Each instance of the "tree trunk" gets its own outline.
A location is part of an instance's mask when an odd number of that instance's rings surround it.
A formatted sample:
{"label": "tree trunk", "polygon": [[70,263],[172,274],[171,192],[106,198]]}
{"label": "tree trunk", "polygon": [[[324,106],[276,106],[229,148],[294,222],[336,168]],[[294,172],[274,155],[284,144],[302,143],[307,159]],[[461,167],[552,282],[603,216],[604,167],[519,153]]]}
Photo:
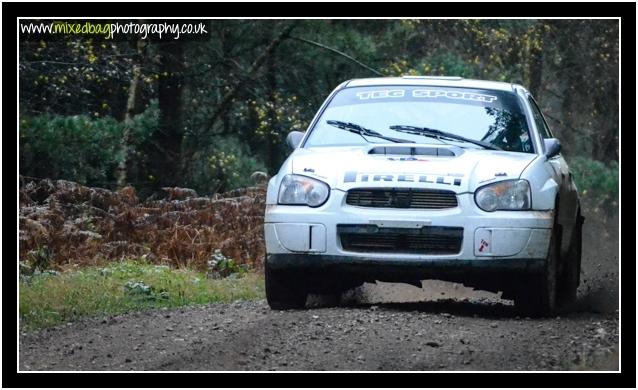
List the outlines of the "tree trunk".
{"label": "tree trunk", "polygon": [[[530,92],[537,98],[535,99],[540,99],[540,95],[542,79],[543,59],[543,49],[539,48],[533,47],[530,52],[531,56],[529,67],[529,86]],[[543,41],[542,37],[537,38],[542,42]]]}
{"label": "tree trunk", "polygon": [[[276,90],[276,78],[274,62],[274,49],[273,53],[267,58],[266,63],[267,96],[270,103],[268,110],[268,115],[270,127],[267,134],[267,149],[268,157],[267,164],[269,172],[273,172],[276,167],[277,162],[276,153],[277,132],[274,127],[277,122],[276,113],[276,100],[275,96]],[[273,25],[270,23],[270,36],[274,35],[272,29]]]}
{"label": "tree trunk", "polygon": [[139,83],[141,75],[141,61],[145,44],[142,40],[138,40],[136,45],[137,47],[137,55],[133,60],[132,76],[130,81],[127,101],[124,119],[124,130],[120,148],[122,157],[118,165],[116,174],[117,180],[117,188],[120,189],[127,185],[129,166],[130,161],[129,157],[133,151],[134,146],[132,136],[132,127],[131,129],[132,120],[137,111],[137,104],[139,92]]}
{"label": "tree trunk", "polygon": [[154,146],[151,157],[152,173],[156,180],[154,184],[155,188],[167,186],[178,186],[179,182],[181,161],[180,160],[183,136],[182,107],[183,74],[184,62],[184,51],[183,44],[177,41],[159,43],[160,64],[159,68],[158,101],[160,113],[159,125],[154,137]]}
{"label": "tree trunk", "polygon": [[618,116],[616,107],[609,109],[610,102],[617,98],[618,88],[617,83],[610,83],[609,87],[604,88],[605,92],[594,100],[594,106],[598,113],[595,121],[596,127],[593,129],[596,135],[592,153],[593,159],[607,163],[619,159],[618,144],[617,140],[618,132]]}

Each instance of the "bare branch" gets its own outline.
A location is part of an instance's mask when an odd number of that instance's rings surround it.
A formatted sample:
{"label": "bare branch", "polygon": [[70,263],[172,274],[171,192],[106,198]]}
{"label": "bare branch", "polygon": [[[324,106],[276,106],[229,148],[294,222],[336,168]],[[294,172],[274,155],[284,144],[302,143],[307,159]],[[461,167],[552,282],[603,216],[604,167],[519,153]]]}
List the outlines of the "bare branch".
{"label": "bare branch", "polygon": [[297,23],[296,20],[287,26],[266,48],[262,54],[254,61],[247,72],[247,77],[241,78],[234,88],[227,92],[222,99],[221,103],[213,113],[206,127],[207,130],[211,130],[219,117],[226,111],[232,100],[245,85],[247,81],[252,77],[265,61],[285,39],[289,37],[290,32],[293,30]]}
{"label": "bare branch", "polygon": [[379,76],[385,76],[382,73],[359,61],[347,54],[336,49],[327,46],[320,43],[309,40],[304,38],[296,37],[291,36],[290,38],[296,40],[316,46],[330,51],[344,57],[362,67],[370,71]]}

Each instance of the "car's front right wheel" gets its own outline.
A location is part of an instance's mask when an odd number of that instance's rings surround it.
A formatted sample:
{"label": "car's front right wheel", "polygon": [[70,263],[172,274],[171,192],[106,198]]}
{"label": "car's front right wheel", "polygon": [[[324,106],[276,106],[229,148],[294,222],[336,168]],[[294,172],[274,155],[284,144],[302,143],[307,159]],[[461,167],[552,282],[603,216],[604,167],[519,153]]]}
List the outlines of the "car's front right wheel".
{"label": "car's front right wheel", "polygon": [[272,269],[266,260],[265,269],[265,288],[267,301],[271,309],[279,310],[296,309],[301,309],[305,307],[308,292],[305,279],[299,270],[283,269]]}

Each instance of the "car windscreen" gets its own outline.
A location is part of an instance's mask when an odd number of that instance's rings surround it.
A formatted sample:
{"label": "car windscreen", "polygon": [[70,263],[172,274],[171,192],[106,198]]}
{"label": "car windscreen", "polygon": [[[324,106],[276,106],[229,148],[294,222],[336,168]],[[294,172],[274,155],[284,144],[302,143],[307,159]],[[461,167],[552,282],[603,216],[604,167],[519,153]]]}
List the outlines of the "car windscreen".
{"label": "car windscreen", "polygon": [[418,143],[447,143],[470,148],[480,148],[480,146],[460,142],[445,138],[438,139],[414,132],[392,130],[391,126],[411,126],[438,130],[490,144],[507,151],[534,153],[533,147],[526,119],[518,98],[513,92],[446,87],[412,86],[375,86],[346,88],[338,92],[331,100],[315,124],[306,142],[304,147],[363,145],[371,143],[388,143],[386,139],[344,130],[328,123],[334,121],[348,122],[379,133],[386,137],[392,137]]}

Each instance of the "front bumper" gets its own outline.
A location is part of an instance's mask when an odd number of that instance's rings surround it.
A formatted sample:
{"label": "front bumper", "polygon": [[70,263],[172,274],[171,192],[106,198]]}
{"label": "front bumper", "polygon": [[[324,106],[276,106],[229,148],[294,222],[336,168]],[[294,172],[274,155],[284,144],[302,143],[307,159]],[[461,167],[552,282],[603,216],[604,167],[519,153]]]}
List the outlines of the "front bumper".
{"label": "front bumper", "polygon": [[430,259],[406,261],[401,258],[381,258],[374,256],[339,256],[316,254],[268,254],[266,260],[271,268],[295,268],[323,270],[338,268],[344,268],[356,271],[375,271],[379,273],[400,272],[412,273],[416,271],[436,273],[442,272],[451,273],[462,273],[469,269],[474,269],[488,271],[509,271],[513,270],[528,271],[537,271],[542,269],[545,263],[545,259],[500,259],[478,260],[436,259]]}
{"label": "front bumper", "polygon": [[[458,207],[448,209],[436,210],[374,208],[352,206],[345,203],[346,192],[332,189],[329,201],[321,207],[313,208],[302,206],[266,205],[265,228],[266,250],[269,255],[311,255],[281,257],[293,262],[301,258],[311,262],[338,264],[348,263],[365,264],[381,264],[435,266],[481,266],[486,267],[506,264],[510,267],[523,268],[536,265],[547,254],[553,221],[553,211],[508,211],[484,212],[475,206],[472,194],[458,194]],[[380,253],[366,253],[344,250],[336,227],[343,224],[374,225],[391,228],[416,228],[426,226],[463,227],[462,243],[458,253],[448,254]]]}
{"label": "front bumper", "polygon": [[545,259],[499,259],[477,260],[435,259],[407,261],[401,257],[389,258],[350,256],[336,256],[317,254],[267,254],[266,261],[269,268],[276,269],[296,269],[303,272],[305,282],[312,293],[331,293],[336,285],[342,290],[354,287],[364,282],[382,281],[387,282],[410,283],[420,287],[420,280],[433,279],[461,283],[469,287],[496,292],[501,291],[506,300],[514,296],[509,293],[518,289],[526,282],[516,275],[539,274],[544,269]]}

